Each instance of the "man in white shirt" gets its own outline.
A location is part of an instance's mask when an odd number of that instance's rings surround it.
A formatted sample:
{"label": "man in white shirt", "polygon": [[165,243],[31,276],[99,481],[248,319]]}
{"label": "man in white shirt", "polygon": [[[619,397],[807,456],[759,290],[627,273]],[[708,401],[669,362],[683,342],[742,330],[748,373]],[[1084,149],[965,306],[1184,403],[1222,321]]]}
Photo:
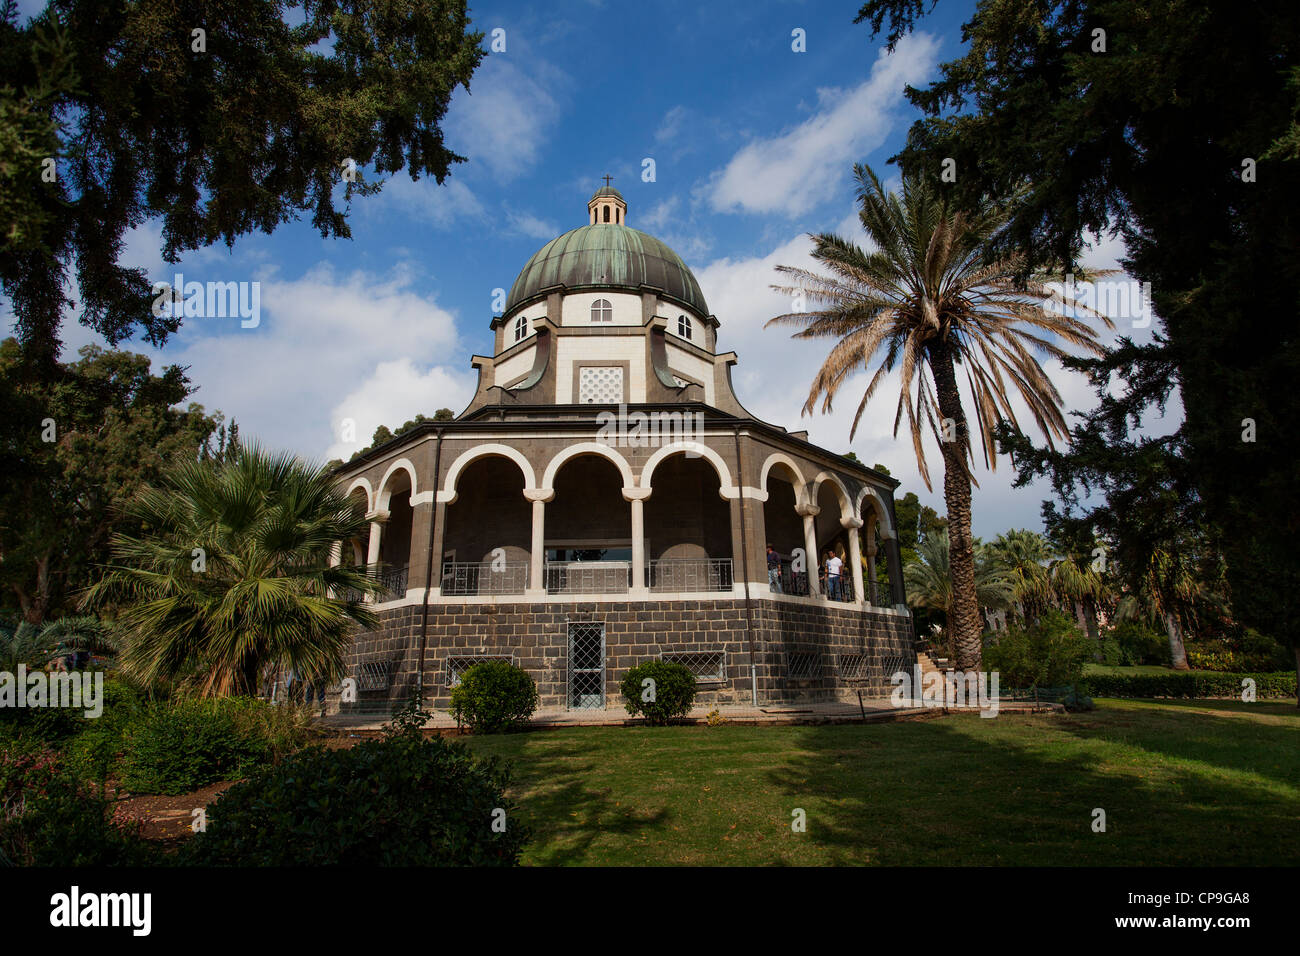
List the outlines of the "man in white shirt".
{"label": "man in white shirt", "polygon": [[841,593],[843,561],[838,555],[832,552],[827,560],[828,595],[834,600],[841,600]]}

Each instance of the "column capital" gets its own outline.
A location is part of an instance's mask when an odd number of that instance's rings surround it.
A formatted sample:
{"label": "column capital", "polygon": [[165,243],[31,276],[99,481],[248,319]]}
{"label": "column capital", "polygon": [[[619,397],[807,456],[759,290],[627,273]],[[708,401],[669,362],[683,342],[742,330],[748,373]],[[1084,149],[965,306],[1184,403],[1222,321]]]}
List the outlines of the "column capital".
{"label": "column capital", "polygon": [[624,499],[630,502],[637,501],[643,501],[651,496],[653,489],[641,487],[623,487],[622,492]]}
{"label": "column capital", "polygon": [[549,502],[555,497],[555,490],[552,488],[523,488],[523,495],[527,500],[535,502]]}
{"label": "column capital", "polygon": [[372,523],[377,523],[382,524],[388,522],[391,513],[387,511],[369,511],[365,516],[366,520]]}
{"label": "column capital", "polygon": [[864,523],[860,518],[851,516],[847,517],[842,517],[840,520],[841,525],[846,529],[850,529],[854,530],[862,528]]}
{"label": "column capital", "polygon": [[812,504],[796,504],[796,513],[803,517],[816,517],[820,512],[819,506]]}

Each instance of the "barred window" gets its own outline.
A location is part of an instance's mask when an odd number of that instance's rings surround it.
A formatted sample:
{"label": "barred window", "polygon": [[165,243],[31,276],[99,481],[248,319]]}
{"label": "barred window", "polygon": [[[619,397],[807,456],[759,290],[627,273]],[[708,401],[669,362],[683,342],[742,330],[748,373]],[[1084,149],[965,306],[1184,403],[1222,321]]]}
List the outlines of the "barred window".
{"label": "barred window", "polygon": [[448,686],[453,688],[459,685],[463,675],[471,666],[488,661],[503,661],[514,664],[514,655],[472,655],[470,656],[447,657],[447,668]]}
{"label": "barred window", "polygon": [[838,656],[838,671],[841,678],[847,680],[860,680],[868,678],[868,657],[864,654],[846,654]]}
{"label": "barred window", "polygon": [[814,678],[820,676],[821,663],[819,654],[815,652],[796,652],[787,654],[787,677],[798,679]]}
{"label": "barred window", "polygon": [[725,681],[725,652],[720,651],[690,652],[661,652],[661,659],[666,662],[682,664],[690,670],[698,683]]}

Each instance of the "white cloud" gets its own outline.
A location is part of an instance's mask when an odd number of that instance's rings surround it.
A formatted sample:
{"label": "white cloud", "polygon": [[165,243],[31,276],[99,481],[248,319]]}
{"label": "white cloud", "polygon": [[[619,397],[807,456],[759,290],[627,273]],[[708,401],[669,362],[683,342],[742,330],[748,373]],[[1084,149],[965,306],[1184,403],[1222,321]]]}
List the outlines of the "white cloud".
{"label": "white cloud", "polygon": [[[568,87],[567,76],[536,57],[488,56],[483,62],[472,80],[472,94],[457,88],[448,111],[445,127],[450,148],[468,157],[470,166],[482,164],[503,182],[515,179],[533,166],[561,112],[557,94]],[[521,59],[529,65],[527,71],[514,62]]]}
{"label": "white cloud", "polygon": [[668,142],[676,138],[682,127],[688,112],[684,106],[678,105],[669,110],[664,116],[654,136],[656,142]]}
{"label": "white cloud", "polygon": [[530,213],[521,213],[506,208],[506,219],[511,231],[526,236],[539,239],[548,240],[560,234],[560,230],[552,224]]}
{"label": "white cloud", "polygon": [[818,110],[813,116],[779,136],[751,141],[732,157],[725,168],[713,174],[706,187],[711,207],[719,212],[740,210],[753,213],[782,213],[793,218],[836,195],[853,162],[881,146],[897,119],[890,110],[902,102],[904,85],[921,83],[930,75],[936,62],[940,42],[926,33],[917,33],[901,41],[893,55],[880,54],[868,79],[850,90],[820,90]]}
{"label": "white cloud", "polygon": [[385,184],[379,195],[379,202],[364,208],[378,210],[382,205],[386,213],[397,211],[410,218],[431,224],[440,229],[445,229],[464,219],[484,220],[486,215],[484,208],[475,195],[464,182],[453,175],[440,187],[432,177],[424,177],[414,182],[406,173],[394,177]]}
{"label": "white cloud", "polygon": [[[367,443],[377,424],[399,425],[422,410],[426,415],[445,405],[460,412],[473,390],[473,374],[442,365],[447,355],[460,355],[454,316],[414,289],[414,271],[399,267],[384,275],[356,271],[342,276],[324,263],[289,281],[261,273],[261,324],[255,329],[241,329],[237,320],[189,319],[165,349],[149,351],[157,368],[170,363],[188,366],[190,379],[201,388],[192,399],[238,420],[245,436],[310,457],[346,457]],[[347,415],[357,420],[357,443],[344,450],[332,426]],[[344,415],[341,410],[350,400],[357,409]]]}
{"label": "white cloud", "polygon": [[659,202],[638,217],[638,228],[650,231],[661,230],[671,222],[676,217],[680,202],[679,197],[673,196]]}
{"label": "white cloud", "polygon": [[422,413],[429,417],[438,408],[447,407],[458,413],[467,405],[474,392],[474,378],[442,366],[420,369],[407,357],[378,363],[368,378],[362,381],[333,408],[330,414],[330,423],[335,436],[343,435],[343,422],[351,420],[356,438],[354,442],[334,441],[325,454],[326,458],[348,458],[354,452],[368,444],[376,428],[382,425],[394,428]]}

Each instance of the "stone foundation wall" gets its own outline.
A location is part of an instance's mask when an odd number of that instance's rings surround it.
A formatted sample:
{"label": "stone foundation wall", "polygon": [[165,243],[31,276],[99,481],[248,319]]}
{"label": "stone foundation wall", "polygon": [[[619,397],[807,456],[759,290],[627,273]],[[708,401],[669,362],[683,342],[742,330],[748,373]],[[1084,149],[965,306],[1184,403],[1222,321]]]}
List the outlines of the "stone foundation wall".
{"label": "stone foundation wall", "polygon": [[[427,702],[440,711],[449,707],[449,657],[509,656],[535,678],[543,707],[568,706],[569,623],[600,622],[605,628],[605,705],[619,705],[619,682],[631,666],[667,653],[725,653],[725,681],[699,683],[697,704],[749,703],[751,699],[750,643],[744,599],[721,600],[447,605],[430,605],[424,676]],[[888,695],[888,675],[902,663],[908,670],[916,662],[910,621],[905,617],[868,610],[757,598],[751,601],[757,693],[760,705],[847,698]],[[379,629],[356,636],[347,669],[362,684],[358,709],[384,710],[400,704],[415,688],[419,657],[421,607],[417,605],[383,610]],[[384,687],[364,690],[363,669],[373,674],[386,669],[390,675]],[[791,676],[791,664],[807,670],[804,676]],[[845,668],[854,668],[856,677],[845,676]]]}

